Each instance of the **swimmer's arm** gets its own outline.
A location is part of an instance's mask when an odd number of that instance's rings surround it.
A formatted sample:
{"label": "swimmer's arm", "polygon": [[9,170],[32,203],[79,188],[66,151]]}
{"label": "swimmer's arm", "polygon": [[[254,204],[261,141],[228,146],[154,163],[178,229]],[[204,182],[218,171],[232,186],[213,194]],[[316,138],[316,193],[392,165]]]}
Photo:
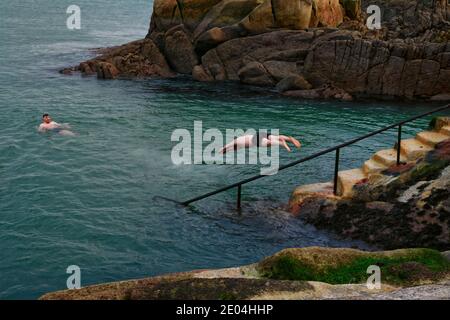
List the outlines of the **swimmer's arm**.
{"label": "swimmer's arm", "polygon": [[60,124],[56,122],[52,122],[53,128],[64,129],[71,129],[70,125],[67,123]]}
{"label": "swimmer's arm", "polygon": [[220,154],[224,154],[229,151],[234,150],[234,145],[235,147],[236,140],[233,140],[232,142],[226,145],[222,148],[221,148],[219,152]]}
{"label": "swimmer's arm", "polygon": [[38,132],[42,132],[41,133],[46,131],[47,130],[42,123],[38,128]]}
{"label": "swimmer's arm", "polygon": [[268,147],[269,147],[272,145],[276,145],[280,146],[280,145],[284,147],[288,152],[291,152],[291,150],[288,145],[287,145],[285,141],[280,140],[272,138],[273,139],[263,139],[263,146]]}

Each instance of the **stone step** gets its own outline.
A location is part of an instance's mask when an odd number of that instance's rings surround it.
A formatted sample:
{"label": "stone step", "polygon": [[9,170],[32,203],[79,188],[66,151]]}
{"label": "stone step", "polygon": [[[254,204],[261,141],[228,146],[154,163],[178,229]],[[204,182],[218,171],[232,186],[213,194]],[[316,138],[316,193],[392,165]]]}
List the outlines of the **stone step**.
{"label": "stone step", "polygon": [[413,161],[424,156],[425,154],[433,149],[434,148],[421,142],[417,139],[413,138],[412,139],[402,140],[401,145],[401,152],[406,156],[409,161]]}
{"label": "stone step", "polygon": [[417,134],[416,138],[422,143],[427,145],[431,147],[433,147],[437,144],[441,142],[450,138],[449,136],[438,132],[432,131],[425,131]]}
{"label": "stone step", "polygon": [[448,136],[450,136],[450,126],[445,126],[441,128],[439,132],[442,134],[444,134]]}
{"label": "stone step", "polygon": [[384,170],[388,168],[387,167],[385,164],[378,161],[374,159],[369,159],[364,163],[363,168],[364,173],[368,174],[373,173],[379,172]]}
{"label": "stone step", "polygon": [[353,186],[357,183],[367,178],[367,176],[361,168],[357,168],[359,169],[354,169],[342,171],[338,172],[338,178],[337,195],[344,197],[351,197],[353,193]]}
{"label": "stone step", "polygon": [[[385,165],[387,167],[389,167],[396,164],[397,162],[397,150],[392,148],[393,149],[388,149],[379,151],[374,154],[372,158],[374,160]],[[406,162],[406,157],[402,154],[401,153],[400,160],[402,162]]]}

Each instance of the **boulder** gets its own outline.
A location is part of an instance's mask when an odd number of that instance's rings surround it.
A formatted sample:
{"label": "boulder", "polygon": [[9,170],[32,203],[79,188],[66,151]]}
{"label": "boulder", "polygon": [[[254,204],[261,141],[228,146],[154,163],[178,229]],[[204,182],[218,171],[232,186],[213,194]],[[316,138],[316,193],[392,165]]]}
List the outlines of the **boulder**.
{"label": "boulder", "polygon": [[152,16],[151,23],[150,33],[156,30],[161,31],[166,31],[172,27],[183,23],[182,16],[179,5],[177,0],[155,0],[153,4],[153,12]]}
{"label": "boulder", "polygon": [[[75,68],[65,68],[62,72],[68,74],[78,70],[87,75],[97,72],[101,78],[114,78],[120,75],[129,77],[156,76],[170,77],[174,75],[172,69],[179,73],[192,74],[197,81],[216,81],[230,80],[257,85],[270,86],[278,85],[277,89],[291,96],[330,98],[345,100],[360,97],[446,100],[450,92],[450,46],[447,41],[450,37],[449,6],[445,0],[428,1],[410,0],[213,0],[155,0],[150,30],[146,39],[132,42],[123,46],[103,50],[98,57],[81,64]],[[371,3],[383,8],[383,30],[370,32],[362,23],[366,8]],[[311,86],[294,77],[300,74]]]}
{"label": "boulder", "polygon": [[207,14],[218,4],[223,0],[178,0],[179,6],[181,9],[183,23],[188,30],[193,31],[200,23]]}
{"label": "boulder", "polygon": [[106,62],[101,62],[96,65],[97,78],[102,79],[114,79],[119,75],[119,71],[113,64]]}
{"label": "boulder", "polygon": [[340,0],[340,4],[341,4],[347,17],[353,20],[358,20],[361,18],[362,14],[362,4],[361,0]]}
{"label": "boulder", "polygon": [[72,75],[74,71],[76,71],[77,68],[71,67],[67,67],[69,68],[65,68],[59,71],[60,74],[68,75]]}
{"label": "boulder", "polygon": [[303,76],[299,75],[293,75],[285,78],[278,82],[276,86],[277,90],[282,93],[286,91],[293,90],[308,90],[312,88],[312,86]]}
{"label": "boulder", "polygon": [[319,91],[315,89],[310,89],[312,90],[292,90],[283,92],[283,95],[290,97],[298,98],[303,99],[317,99],[321,98],[320,92]]}
{"label": "boulder", "polygon": [[200,36],[205,32],[214,28],[220,28],[229,26],[233,26],[243,19],[255,8],[261,3],[261,0],[222,0],[209,11],[201,21],[193,33],[194,38],[198,38]]}
{"label": "boulder", "polygon": [[92,75],[96,73],[95,68],[93,68],[90,64],[86,62],[82,62],[79,66],[79,69],[82,74],[87,75]]}
{"label": "boulder", "polygon": [[[342,23],[345,11],[339,0],[155,0],[149,35],[154,32],[165,32],[176,25],[183,24],[187,30],[193,33],[195,39],[212,28],[218,28],[234,26],[242,27],[250,34],[257,34],[271,31],[277,28],[285,28],[295,30],[305,29],[317,26],[336,27]],[[342,0],[350,15],[357,15],[357,4],[350,4],[351,0],[346,1]]]}
{"label": "boulder", "polygon": [[263,62],[263,64],[268,73],[277,81],[279,81],[289,76],[292,76],[297,74],[297,67],[295,62],[282,61],[276,60],[271,60]]}
{"label": "boulder", "polygon": [[140,55],[145,59],[149,61],[153,64],[155,64],[161,66],[162,68],[169,69],[169,67],[167,61],[165,57],[160,51],[156,44],[152,41],[144,41],[141,46],[140,49]]}
{"label": "boulder", "polygon": [[76,68],[84,75],[89,75],[97,73],[98,77],[104,79],[113,79],[119,76],[134,77],[159,76],[164,77],[172,77],[173,73],[168,64],[165,58],[156,45],[151,39],[146,39],[135,41],[122,46],[103,49],[99,50],[100,56],[82,63]]}
{"label": "boulder", "polygon": [[272,3],[271,0],[266,0],[258,6],[243,19],[239,24],[250,34],[258,34],[267,32],[274,28],[274,23]]}
{"label": "boulder", "polygon": [[271,1],[275,23],[277,27],[283,28],[294,29],[306,29],[309,27],[311,18],[313,4],[313,0],[275,0]]}
{"label": "boulder", "polygon": [[345,13],[344,9],[341,5],[339,0],[313,0],[311,19],[310,23],[310,27],[337,27],[343,22]]}
{"label": "boulder", "polygon": [[[383,27],[382,38],[386,40],[413,38],[417,38],[418,42],[436,41],[437,42],[447,42],[445,32],[449,30],[450,12],[450,6],[447,0],[426,1],[420,0],[361,0],[363,13],[369,5],[376,5],[383,9],[381,22]],[[344,3],[346,1],[340,0]]]}
{"label": "boulder", "polygon": [[194,80],[202,82],[206,82],[213,81],[214,79],[212,76],[207,73],[201,65],[198,65],[194,67],[192,71],[192,76]]}
{"label": "boulder", "polygon": [[238,71],[248,63],[246,60],[255,60],[263,63],[272,56],[274,60],[284,56],[280,53],[294,52],[293,57],[299,52],[303,54],[302,49],[307,49],[311,46],[314,35],[312,32],[300,31],[289,31],[276,31],[253,36],[233,39],[226,42],[213,49],[209,50],[202,58],[202,64],[206,70],[210,69],[211,65],[221,65],[225,71],[228,80],[239,80]]}
{"label": "boulder", "polygon": [[164,52],[167,59],[172,68],[177,72],[184,74],[191,74],[192,70],[199,62],[198,58],[191,40],[191,38],[184,26],[180,25],[173,28],[166,32],[165,39],[165,47]]}
{"label": "boulder", "polygon": [[450,101],[450,93],[448,94],[439,94],[435,95],[430,98],[431,101]]}
{"label": "boulder", "polygon": [[264,66],[264,65],[258,62],[254,61],[249,63],[239,70],[238,75],[241,82],[247,84],[251,85],[264,86],[274,86],[274,80]]}
{"label": "boulder", "polygon": [[231,26],[222,28],[215,27],[203,33],[195,42],[195,51],[200,55],[204,54],[211,49],[216,47],[222,43],[232,39],[240,37],[243,33],[247,33],[241,27],[237,26]]}
{"label": "boulder", "polygon": [[150,33],[154,31],[167,31],[171,28],[177,25],[182,24],[191,31],[193,31],[207,13],[217,4],[222,0],[155,0],[154,3]]}

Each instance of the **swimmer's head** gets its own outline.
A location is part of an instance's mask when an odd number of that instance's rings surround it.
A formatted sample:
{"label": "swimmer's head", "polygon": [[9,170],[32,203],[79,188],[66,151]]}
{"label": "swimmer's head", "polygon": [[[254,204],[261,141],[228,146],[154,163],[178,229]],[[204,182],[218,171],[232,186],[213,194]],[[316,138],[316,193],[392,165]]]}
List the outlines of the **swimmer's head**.
{"label": "swimmer's head", "polygon": [[50,123],[52,120],[50,116],[48,115],[50,114],[44,114],[42,117],[43,122],[46,123]]}

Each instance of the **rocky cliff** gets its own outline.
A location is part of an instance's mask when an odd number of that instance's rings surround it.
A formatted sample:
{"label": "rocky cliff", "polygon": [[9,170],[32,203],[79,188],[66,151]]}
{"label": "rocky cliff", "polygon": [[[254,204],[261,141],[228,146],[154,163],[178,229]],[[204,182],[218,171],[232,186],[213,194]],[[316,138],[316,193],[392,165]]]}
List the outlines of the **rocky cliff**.
{"label": "rocky cliff", "polygon": [[[74,68],[85,74],[97,74],[98,78],[112,79],[120,76],[133,77],[157,76],[170,77],[178,74],[191,74],[197,81],[215,81],[232,80],[253,85],[272,87],[289,96],[304,98],[327,98],[348,99],[363,97],[446,100],[450,98],[450,7],[446,0],[279,0],[155,0],[149,31],[146,39],[115,48],[103,50],[99,56]],[[381,30],[369,30],[366,26],[366,8],[370,5],[378,5],[382,12]],[[75,69],[64,69],[63,73],[69,73]]]}

